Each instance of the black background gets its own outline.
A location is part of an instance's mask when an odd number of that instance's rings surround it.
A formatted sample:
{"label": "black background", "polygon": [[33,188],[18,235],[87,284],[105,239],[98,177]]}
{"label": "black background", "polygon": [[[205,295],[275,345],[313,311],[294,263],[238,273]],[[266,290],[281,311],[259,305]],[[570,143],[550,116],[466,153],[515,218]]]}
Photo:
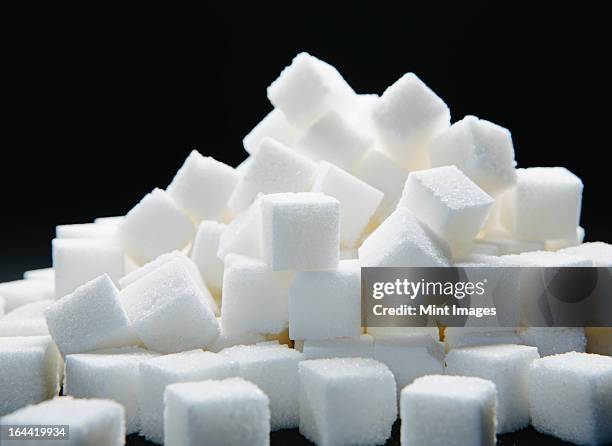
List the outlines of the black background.
{"label": "black background", "polygon": [[50,262],[50,242],[55,224],[87,222],[98,216],[123,214],[154,186],[165,187],[192,147],[234,166],[246,156],[240,140],[272,108],[266,97],[266,87],[298,51],[306,50],[336,66],[358,93],[380,93],[405,72],[414,71],[448,103],[454,120],[471,113],[512,129],[519,166],[564,165],[581,177],[585,184],[582,221],[589,240],[607,239],[609,215],[609,125],[604,92],[607,87],[608,31],[598,23],[605,14],[577,4],[536,9],[503,2],[492,5],[464,5],[451,7],[437,2],[429,8],[413,3],[346,3],[344,9],[332,8],[333,3],[321,4],[292,2],[249,5],[245,2],[203,3],[197,6],[126,2],[118,6],[106,3],[54,4],[26,5],[21,10],[5,11],[4,102],[5,111],[0,182],[2,194],[0,226],[0,279],[18,278],[23,269],[47,266]]}

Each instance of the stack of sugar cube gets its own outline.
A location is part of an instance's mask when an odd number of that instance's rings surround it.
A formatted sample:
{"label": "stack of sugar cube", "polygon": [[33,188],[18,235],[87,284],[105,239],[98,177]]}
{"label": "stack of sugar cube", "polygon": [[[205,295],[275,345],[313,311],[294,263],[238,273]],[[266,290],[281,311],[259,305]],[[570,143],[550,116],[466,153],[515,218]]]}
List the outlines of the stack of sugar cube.
{"label": "stack of sugar cube", "polygon": [[317,445],[382,444],[391,436],[392,424],[401,417],[401,444],[495,444],[496,435],[533,426],[541,432],[588,445],[612,442],[612,357],[612,328],[531,328],[523,315],[539,303],[523,267],[495,276],[501,297],[483,296],[505,309],[505,327],[446,327],[438,320],[419,320],[421,327],[362,327],[360,267],[471,267],[475,274],[489,267],[612,266],[612,246],[602,242],[584,243],[585,231],[579,224],[583,181],[563,167],[517,168],[511,133],[504,127],[470,115],[451,124],[450,109],[415,73],[404,74],[381,94],[358,94],[332,65],[301,52],[266,89],[272,110],[242,139],[247,158],[236,168],[193,150],[165,189],[154,188],[122,216],[97,218],[92,223],[58,224],[52,244],[52,268],[27,271],[22,279],[0,284],[0,424],[69,424],[72,445],[86,438],[99,446],[124,444],[126,434],[139,434],[157,444],[269,445],[271,431],[294,428]]}

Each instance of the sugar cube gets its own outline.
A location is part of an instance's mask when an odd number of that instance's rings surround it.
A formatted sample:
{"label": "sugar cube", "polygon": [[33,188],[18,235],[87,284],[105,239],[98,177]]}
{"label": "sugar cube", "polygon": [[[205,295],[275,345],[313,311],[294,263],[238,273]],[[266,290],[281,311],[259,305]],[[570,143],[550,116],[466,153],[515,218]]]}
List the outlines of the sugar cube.
{"label": "sugar cube", "polygon": [[237,215],[222,233],[219,239],[219,243],[217,255],[220,260],[224,260],[229,253],[239,254],[254,258],[261,258],[261,249],[260,244],[261,234],[261,224],[260,199],[256,199],[247,210]]}
{"label": "sugar cube", "polygon": [[419,377],[429,375],[444,374],[444,348],[443,344],[433,339],[429,334],[423,333],[410,333],[412,334],[374,336],[373,345],[373,358],[387,365],[395,377],[398,393],[407,385]]}
{"label": "sugar cube", "polygon": [[128,286],[121,291],[121,301],[136,333],[148,349],[162,353],[173,353],[198,348],[205,348],[218,337],[219,327],[213,311],[205,298],[201,288],[197,286],[190,273],[179,259],[174,259],[162,265]]}
{"label": "sugar cube", "polygon": [[0,297],[0,318],[2,318],[4,316],[5,312],[5,298],[1,296]]}
{"label": "sugar cube", "polygon": [[164,393],[167,386],[176,383],[201,381],[209,379],[222,379],[237,376],[238,372],[238,364],[216,353],[194,350],[180,353],[167,355],[142,361],[139,363],[140,377],[138,388],[138,397],[140,424],[140,433],[149,440],[161,444],[164,438]]}
{"label": "sugar cube", "polygon": [[364,333],[357,338],[342,338],[322,340],[307,340],[303,341],[302,351],[306,359],[320,359],[331,358],[354,357],[360,357],[369,358],[373,357],[373,337]]}
{"label": "sugar cube", "polygon": [[560,167],[536,167],[525,169],[517,169],[517,184],[504,195],[504,202],[502,207],[501,222],[516,238],[528,240],[539,240],[570,239],[576,236],[576,228],[579,223],[583,185],[581,180],[567,169]]}
{"label": "sugar cube", "polygon": [[267,97],[273,105],[282,111],[290,123],[299,128],[303,128],[307,126],[327,111],[333,109],[342,113],[351,111],[357,102],[357,96],[354,91],[334,67],[302,51],[294,58],[291,65],[283,69],[278,78],[267,89]]}
{"label": "sugar cube", "polygon": [[222,287],[224,270],[223,261],[216,255],[220,244],[220,240],[227,226],[221,223],[215,221],[205,220],[200,223],[193,244],[191,255],[191,259],[196,265],[206,285],[213,295],[220,296]]}
{"label": "sugar cube", "polygon": [[352,248],[357,245],[370,220],[374,215],[384,196],[382,192],[332,164],[322,161],[319,165],[314,183],[312,187],[312,192],[319,192],[337,199],[340,204],[340,239],[343,247]]}
{"label": "sugar cube", "polygon": [[391,435],[392,426],[397,416],[396,386],[393,375],[386,365],[369,358],[334,358],[302,361],[299,366],[299,408],[300,412],[299,429],[301,434],[318,445],[383,444]]}
{"label": "sugar cube", "polygon": [[253,160],[241,178],[235,190],[229,199],[228,205],[231,212],[237,214],[245,209],[252,203],[259,193],[301,192],[308,191],[312,184],[316,170],[315,163],[274,139],[265,137],[262,141],[257,152],[252,156]]}
{"label": "sugar cube", "polygon": [[172,251],[172,252],[161,255],[152,261],[124,276],[119,281],[121,288],[125,288],[136,281],[169,262],[176,260],[191,277],[202,292],[202,296],[204,300],[217,315],[219,312],[218,306],[202,277],[196,264],[184,253],[180,251]]}
{"label": "sugar cube", "polygon": [[0,337],[0,417],[30,404],[35,404],[59,394],[60,387],[60,374],[63,363],[57,348],[49,336],[31,336],[27,337]]}
{"label": "sugar cube", "polygon": [[568,239],[546,240],[545,245],[545,250],[550,251],[558,251],[566,248],[578,246],[584,242],[585,235],[585,231],[583,227],[579,226],[576,229],[576,233],[575,237]]}
{"label": "sugar cube", "polygon": [[172,384],[167,387],[165,393],[165,402],[164,421],[165,427],[164,444],[168,446],[176,446],[202,444],[209,446],[268,446],[270,442],[270,420],[269,397],[254,384],[239,378],[230,378],[222,380],[209,380],[201,382]]}
{"label": "sugar cube", "polygon": [[384,221],[395,209],[400,198],[409,172],[394,162],[387,155],[377,148],[373,148],[368,151],[357,165],[354,175],[384,193],[383,199],[375,214],[375,219],[379,222]]}
{"label": "sugar cube", "polygon": [[402,336],[412,334],[427,334],[434,340],[439,342],[440,338],[439,334],[440,330],[437,326],[424,326],[420,327],[404,326],[399,327],[395,326],[384,327],[367,327],[367,333],[373,336]]}
{"label": "sugar cube", "polygon": [[587,341],[584,328],[576,327],[527,327],[519,330],[519,334],[524,344],[536,347],[541,357],[574,351],[579,352],[585,352]]}
{"label": "sugar cube", "polygon": [[317,161],[325,160],[347,171],[352,172],[360,160],[374,143],[373,139],[335,111],[331,110],[323,115],[302,133],[296,141],[294,146],[295,150],[312,160]]}
{"label": "sugar cube", "polygon": [[298,380],[298,363],[303,360],[303,354],[295,350],[278,345],[260,345],[246,346],[240,345],[222,350],[219,354],[223,357],[238,363],[239,371],[238,376],[256,384],[270,398],[271,426],[272,430],[298,427],[299,411],[298,397],[295,387]]}
{"label": "sugar cube", "polygon": [[532,362],[539,358],[538,350],[534,347],[508,344],[453,349],[446,356],[446,374],[478,377],[492,381],[496,385],[498,402],[498,418],[497,433],[503,433],[513,432],[529,425],[529,395],[527,383],[528,371]]}
{"label": "sugar cube", "polygon": [[425,224],[436,234],[450,243],[472,240],[483,226],[494,200],[454,166],[445,166],[421,171],[410,172],[398,206],[406,207],[412,211],[419,220]]}
{"label": "sugar cube", "polygon": [[106,348],[136,345],[139,341],[120,302],[118,290],[107,275],[103,275],[77,288],[74,292],[62,298],[54,303],[45,310],[45,314],[48,328],[51,335],[63,355],[74,353],[79,353]]}
{"label": "sugar cube", "polygon": [[450,126],[450,112],[444,101],[437,96],[430,88],[413,73],[407,73],[385,90],[372,111],[372,120],[378,135],[383,144],[382,148],[401,165],[411,169],[427,167],[429,163],[427,151],[427,147],[431,140]]}
{"label": "sugar cube", "polygon": [[23,279],[30,280],[36,280],[55,281],[55,274],[54,269],[50,267],[46,268],[25,271],[23,275]]}
{"label": "sugar cube", "polygon": [[574,256],[591,260],[593,262],[593,266],[598,267],[605,267],[609,268],[612,267],[612,245],[602,242],[587,242],[574,247],[570,247],[557,251],[558,253],[571,256]]}
{"label": "sugar cube", "polygon": [[74,399],[70,397],[58,397],[38,404],[26,407],[1,418],[0,423],[6,425],[45,426],[68,425],[68,429],[64,432],[67,438],[61,438],[57,440],[50,440],[46,438],[42,440],[37,439],[26,441],[21,438],[13,440],[3,440],[3,444],[11,445],[40,444],[61,444],[67,446],[77,446],[91,444],[98,446],[121,446],[125,444],[125,429],[124,410],[122,406],[116,402],[102,399]]}
{"label": "sugar cube", "polygon": [[23,305],[42,300],[54,299],[55,295],[55,284],[51,281],[25,280],[16,280],[14,281],[0,283],[0,296],[4,297],[5,305],[4,311],[8,313],[17,308]]}
{"label": "sugar cube", "polygon": [[402,390],[400,400],[401,432],[401,445],[427,446],[436,444],[477,445],[495,446],[496,442],[496,428],[497,398],[495,384],[488,380],[472,377],[431,375],[419,378]]}
{"label": "sugar cube", "polygon": [[315,340],[345,337],[358,337],[361,333],[361,280],[359,260],[344,260],[339,262],[337,270],[297,272],[289,290],[289,337],[294,340],[302,340],[306,339]]}
{"label": "sugar cube", "polygon": [[168,187],[167,192],[179,208],[197,222],[207,219],[212,220],[220,220],[225,209],[228,200],[238,181],[239,176],[233,168],[210,157],[204,157],[194,149],[188,156]]}
{"label": "sugar cube", "polygon": [[92,223],[86,223],[82,224],[68,224],[56,226],[56,238],[60,239],[67,238],[80,238],[103,239],[113,239],[116,234],[116,229],[113,225],[108,225]]}
{"label": "sugar cube", "polygon": [[445,336],[444,339],[447,352],[453,349],[474,346],[481,346],[505,344],[522,344],[524,343],[514,328],[506,327],[446,327],[444,331]]}
{"label": "sugar cube", "polygon": [[558,252],[535,251],[523,253],[519,255],[508,255],[503,257],[506,261],[513,262],[517,266],[521,266],[520,277],[521,324],[525,326],[546,326],[550,324],[553,315],[547,298],[546,285],[542,279],[541,268],[530,268],[534,267],[546,267],[551,271],[559,267],[589,267],[593,265],[591,260],[582,257],[572,256]]}
{"label": "sugar cube", "polygon": [[419,266],[423,267],[438,266],[449,266],[450,251],[446,243],[437,238],[429,229],[421,225],[411,211],[404,207],[398,207],[363,243],[359,249],[359,259],[362,267],[400,267]]}
{"label": "sugar cube", "polygon": [[222,327],[225,332],[232,333],[248,332],[253,333],[279,333],[288,326],[288,301],[289,287],[293,277],[291,273],[273,271],[261,260],[230,254],[226,259],[226,267],[223,286],[223,302],[221,314]]}
{"label": "sugar cube", "polygon": [[101,275],[106,274],[115,284],[124,272],[124,251],[120,245],[109,240],[93,239],[53,239],[52,244],[53,267],[55,272],[55,294],[57,298],[70,294],[80,286]]}
{"label": "sugar cube", "polygon": [[126,434],[139,432],[138,402],[139,362],[159,356],[158,354],[138,348],[123,348],[118,349],[99,350],[92,353],[74,354],[67,355],[65,361],[65,376],[63,394],[81,398],[95,398],[110,399],[118,402],[124,407],[126,418]]}
{"label": "sugar cube", "polygon": [[516,182],[514,151],[511,134],[508,130],[489,121],[468,115],[437,136],[428,147],[432,167],[436,167],[450,165],[454,165],[487,193],[492,196],[496,196],[513,186]]}
{"label": "sugar cube", "polygon": [[154,189],[151,193],[147,194],[137,205],[128,212],[118,229],[118,233],[127,254],[140,264],[152,261],[160,255],[178,249],[182,249],[190,242],[193,237],[195,230],[192,222],[179,208],[168,193],[160,189]]}
{"label": "sugar cube", "polygon": [[13,336],[47,336],[49,333],[44,313],[46,309],[56,301],[52,300],[40,300],[19,307],[2,317],[0,317],[0,337]]}
{"label": "sugar cube", "polygon": [[289,123],[283,112],[279,109],[274,109],[259,122],[243,139],[243,145],[245,149],[249,154],[253,154],[258,150],[262,140],[266,137],[272,138],[287,146],[293,146],[299,134],[299,130]]}
{"label": "sugar cube", "polygon": [[289,270],[317,270],[332,269],[337,266],[339,257],[339,232],[340,206],[337,199],[318,193],[283,193],[266,195],[261,198],[261,227],[262,231],[261,246],[263,259],[274,271]]}
{"label": "sugar cube", "polygon": [[612,424],[610,416],[612,412],[612,357],[573,352],[563,354],[550,356],[534,361],[529,372],[528,386],[531,422],[535,429],[543,433],[554,436],[563,440],[579,444],[602,445],[612,443]]}
{"label": "sugar cube", "polygon": [[498,255],[505,255],[518,254],[535,251],[543,251],[547,245],[546,241],[540,240],[518,240],[513,238],[511,234],[504,234],[503,232],[490,232],[480,239],[476,239],[475,243],[482,242],[496,246],[498,250]]}

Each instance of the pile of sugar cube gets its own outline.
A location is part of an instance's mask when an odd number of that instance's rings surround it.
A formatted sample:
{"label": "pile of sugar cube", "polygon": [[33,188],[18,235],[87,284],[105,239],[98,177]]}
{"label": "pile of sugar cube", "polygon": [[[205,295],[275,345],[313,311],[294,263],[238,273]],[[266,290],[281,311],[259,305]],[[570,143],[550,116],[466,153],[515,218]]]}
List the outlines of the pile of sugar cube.
{"label": "pile of sugar cube", "polygon": [[[497,435],[532,426],[540,432],[580,444],[601,445],[612,441],[612,328],[536,328],[539,321],[525,321],[522,310],[537,305],[538,289],[521,274],[521,267],[612,266],[612,245],[601,242],[583,243],[585,232],[579,224],[583,183],[576,175],[561,167],[516,168],[512,138],[508,129],[471,115],[451,124],[449,107],[414,73],[404,74],[381,94],[357,94],[334,67],[306,53],[299,53],[269,86],[266,93],[274,108],[242,141],[248,157],[235,168],[193,150],[166,189],[155,188],[123,216],[98,218],[92,223],[58,225],[52,245],[52,268],[25,272],[23,280],[0,284],[0,424],[5,428],[23,425],[69,425],[69,444],[124,445],[128,434],[139,434],[160,445],[269,445],[271,431],[294,428],[318,446],[384,444],[399,418],[402,445],[494,445]],[[361,327],[361,267],[462,266],[519,266],[504,279],[501,305],[516,309],[516,318],[504,327],[444,327],[426,323],[421,327]],[[3,437],[3,444],[23,444],[24,439]]]}

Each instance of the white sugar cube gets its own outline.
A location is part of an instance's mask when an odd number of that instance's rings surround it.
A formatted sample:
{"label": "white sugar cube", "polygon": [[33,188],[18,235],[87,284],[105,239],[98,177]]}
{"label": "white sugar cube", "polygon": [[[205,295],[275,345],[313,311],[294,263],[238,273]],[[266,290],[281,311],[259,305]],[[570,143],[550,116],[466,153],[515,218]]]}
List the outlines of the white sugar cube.
{"label": "white sugar cube", "polygon": [[119,284],[121,288],[125,288],[134,282],[138,280],[167,263],[174,261],[181,264],[183,268],[191,277],[201,291],[204,300],[217,315],[219,311],[218,306],[202,277],[197,266],[184,252],[178,251],[172,251],[172,252],[161,255],[154,260],[131,272],[119,279]]}
{"label": "white sugar cube", "polygon": [[483,346],[505,344],[523,344],[522,340],[514,328],[506,327],[479,327],[446,327],[444,331],[445,335],[445,344],[448,351],[459,348],[474,346]]}
{"label": "white sugar cube", "polygon": [[321,340],[307,340],[303,341],[302,350],[306,359],[320,359],[331,358],[358,357],[369,358],[373,357],[373,337],[369,335],[365,334],[357,338],[344,338]]}
{"label": "white sugar cube", "polygon": [[261,227],[262,231],[261,246],[263,259],[274,271],[289,270],[317,270],[332,269],[337,266],[339,257],[339,234],[340,206],[338,200],[319,193],[285,193],[268,195],[261,197]]}
{"label": "white sugar cube", "polygon": [[257,385],[270,398],[271,426],[272,430],[298,427],[299,413],[298,396],[296,390],[296,384],[298,380],[298,363],[303,360],[303,354],[295,350],[278,345],[255,345],[253,346],[237,346],[222,350],[219,354],[225,358],[237,362],[239,366],[239,376]]}
{"label": "white sugar cube", "polygon": [[357,96],[354,91],[334,67],[302,51],[293,59],[291,65],[283,69],[278,78],[267,89],[267,97],[273,105],[284,113],[290,123],[297,127],[302,128],[307,126],[327,111],[332,109],[344,113],[348,113],[354,108],[357,101]]}
{"label": "white sugar cube", "polygon": [[400,198],[409,172],[391,160],[388,156],[378,149],[375,148],[368,151],[359,163],[355,170],[355,175],[362,180],[384,193],[383,199],[376,212],[375,217],[377,221],[382,222],[394,211]]}
{"label": "white sugar cube", "polygon": [[545,245],[545,250],[550,251],[558,251],[562,249],[573,247],[580,245],[584,242],[585,234],[585,229],[579,225],[576,229],[576,236],[568,239],[546,240]]}
{"label": "white sugar cube", "polygon": [[432,90],[413,73],[407,73],[386,89],[375,106],[372,113],[372,119],[379,137],[383,144],[383,149],[401,165],[411,169],[427,167],[429,163],[427,151],[427,147],[431,140],[450,126],[450,112],[444,101],[437,96]]}
{"label": "white sugar cube", "polygon": [[248,209],[237,215],[221,234],[217,251],[217,256],[220,260],[224,260],[229,253],[239,254],[254,258],[261,258],[261,249],[260,245],[261,233],[261,223],[260,200],[256,199]]}
{"label": "white sugar cube", "polygon": [[1,319],[4,315],[5,313],[5,301],[4,297],[0,296],[0,317]]}
{"label": "white sugar cube", "polygon": [[288,302],[289,288],[292,278],[292,273],[274,272],[261,260],[230,254],[226,259],[226,266],[223,285],[223,302],[221,316],[223,330],[228,333],[279,333],[288,327]]}
{"label": "white sugar cube", "polygon": [[171,251],[183,249],[193,238],[195,230],[191,220],[183,213],[167,192],[155,188],[151,193],[147,194],[137,205],[128,212],[118,229],[118,233],[127,254],[140,264],[152,261],[160,255]]}
{"label": "white sugar cube", "polygon": [[335,111],[331,110],[322,116],[302,133],[295,143],[295,150],[312,160],[317,161],[324,160],[352,173],[360,160],[374,143],[374,139],[365,133]]}
{"label": "white sugar cube", "polygon": [[5,304],[4,311],[8,313],[21,306],[41,300],[55,299],[55,286],[53,281],[25,280],[16,280],[10,282],[0,283],[0,295],[4,298]]}
{"label": "white sugar cube", "polygon": [[55,281],[55,273],[52,267],[48,267],[50,268],[45,268],[25,271],[23,275],[23,279],[30,280],[34,280]]}
{"label": "white sugar cube", "polygon": [[56,346],[48,336],[31,336],[27,337],[0,337],[0,417],[30,404],[34,404],[58,395],[60,388],[60,375],[63,364]]}
{"label": "white sugar cube", "polygon": [[238,173],[231,167],[210,157],[205,157],[193,149],[167,188],[167,192],[177,205],[196,222],[207,219],[212,220],[220,220],[226,208],[227,202],[239,179]]}
{"label": "white sugar cube", "polygon": [[478,377],[492,381],[496,385],[498,402],[498,418],[497,433],[503,433],[513,432],[528,426],[529,422],[529,395],[527,385],[528,371],[532,362],[539,358],[537,348],[528,346],[507,344],[453,349],[446,356],[446,374]]}
{"label": "white sugar cube", "polygon": [[572,268],[593,266],[592,261],[586,258],[572,256],[558,252],[535,251],[514,255],[502,256],[505,260],[521,267],[520,276],[521,324],[527,326],[546,326],[550,324],[549,316],[553,316],[547,297],[547,284],[543,282],[542,268],[547,268],[550,274],[560,267]]}
{"label": "white sugar cube", "polygon": [[123,406],[114,401],[99,399],[74,399],[70,397],[60,397],[35,405],[26,407],[0,419],[1,425],[24,425],[29,426],[36,425],[40,426],[49,425],[69,425],[64,432],[67,438],[24,441],[25,439],[3,440],[3,444],[11,445],[58,444],[69,446],[77,446],[91,444],[99,446],[123,446],[125,442],[125,418]]}
{"label": "white sugar cube", "polygon": [[496,196],[516,184],[516,177],[514,151],[511,134],[508,130],[489,121],[472,116],[466,116],[434,139],[428,147],[432,167],[455,165],[476,184],[491,196]]}
{"label": "white sugar cube", "polygon": [[570,247],[557,251],[558,253],[571,256],[588,259],[592,261],[594,267],[612,267],[612,245],[602,242],[587,242],[574,247]]}
{"label": "white sugar cube", "polygon": [[138,397],[140,424],[140,433],[149,440],[161,444],[164,438],[164,393],[167,386],[176,383],[201,381],[211,379],[222,379],[237,376],[238,368],[236,363],[215,353],[198,350],[194,350],[146,360],[139,363],[140,379],[138,390]]}
{"label": "white sugar cube", "polygon": [[299,134],[299,130],[289,123],[283,112],[279,109],[274,109],[255,126],[243,139],[243,145],[246,151],[250,154],[254,154],[259,148],[259,146],[265,137],[270,137],[289,147],[293,146]]}
{"label": "white sugar cube", "polygon": [[544,250],[546,247],[546,242],[542,240],[519,240],[512,238],[512,235],[500,232],[488,232],[483,238],[475,240],[475,243],[482,242],[496,246],[498,251],[498,255],[504,255],[519,254],[527,252],[540,251]]}
{"label": "white sugar cube", "polygon": [[118,283],[118,279],[124,274],[124,250],[117,242],[97,239],[53,239],[52,244],[53,265],[55,273],[55,296],[60,298],[72,292],[80,286],[106,273],[114,283]]}
{"label": "white sugar cube", "polygon": [[70,238],[81,238],[104,239],[113,239],[116,235],[116,227],[109,225],[90,223],[85,223],[83,224],[68,224],[56,226],[55,234],[57,239]]}
{"label": "white sugar cube", "polygon": [[295,340],[317,340],[344,337],[358,337],[361,333],[361,280],[359,260],[344,260],[339,262],[337,270],[297,272],[289,291],[289,338]]}
{"label": "white sugar cube", "polygon": [[63,355],[86,352],[99,349],[136,345],[139,341],[119,300],[119,292],[107,275],[103,275],[79,287],[72,293],[60,299],[46,309],[45,314],[48,328],[51,335]]}
{"label": "white sugar cube", "polygon": [[299,429],[301,434],[318,445],[352,445],[383,444],[391,435],[392,426],[397,416],[396,387],[392,372],[383,364],[370,358],[338,358],[302,361],[299,366],[300,383],[299,388],[299,398],[300,412]]}
{"label": "white sugar cube", "polygon": [[352,248],[358,244],[370,220],[374,215],[384,196],[382,192],[343,170],[323,160],[319,165],[314,183],[312,187],[312,192],[319,192],[337,199],[340,204],[340,239],[343,247]]}
{"label": "white sugar cube", "polygon": [[67,355],[65,362],[65,376],[63,394],[81,398],[92,398],[111,399],[121,404],[125,408],[127,434],[139,432],[138,400],[139,362],[159,356],[158,354],[138,348],[123,348],[96,351],[92,353]]}
{"label": "white sugar cube", "polygon": [[440,237],[451,243],[472,240],[483,226],[494,200],[454,166],[444,166],[422,171],[410,172],[399,205],[410,209],[420,221],[425,224]]}
{"label": "white sugar cube", "polygon": [[202,289],[198,286],[185,266],[178,258],[164,264],[128,286],[121,291],[121,301],[137,334],[148,349],[162,353],[171,353],[206,347],[218,337],[219,327],[213,311],[204,296]]}
{"label": "white sugar cube", "polygon": [[191,255],[191,260],[196,264],[205,283],[212,294],[220,297],[223,280],[224,267],[223,262],[217,255],[221,237],[227,226],[221,223],[213,221],[205,220],[200,223],[193,244]]}
{"label": "white sugar cube", "polygon": [[531,423],[537,431],[577,444],[602,445],[612,443],[612,425],[610,415],[612,411],[612,357],[572,352],[559,355],[550,356],[534,361],[529,372],[529,392]]}
{"label": "white sugar cube", "polygon": [[253,161],[248,167],[241,178],[235,190],[229,199],[228,205],[231,212],[237,214],[247,208],[255,199],[258,193],[302,192],[310,190],[316,170],[316,164],[312,161],[272,138],[264,138],[257,151],[252,157]]}
{"label": "white sugar cube", "polygon": [[400,400],[401,430],[401,444],[417,446],[450,445],[484,445],[494,446],[496,442],[496,424],[497,400],[495,384],[481,378],[432,375],[419,378],[402,390]]}
{"label": "white sugar cube", "polygon": [[421,225],[411,211],[404,207],[398,207],[363,243],[359,249],[359,259],[362,267],[399,267],[418,266],[422,267],[437,266],[449,266],[450,251],[447,245],[439,239],[427,228]]}
{"label": "white sugar cube", "polygon": [[46,309],[56,301],[53,300],[40,300],[19,307],[2,317],[0,317],[0,337],[11,336],[45,336],[49,335],[46,320],[44,313]]}
{"label": "white sugar cube", "polygon": [[210,446],[268,446],[270,442],[270,420],[269,397],[254,384],[239,378],[230,378],[223,380],[209,380],[201,382],[171,384],[166,388],[164,418],[165,430],[165,446],[177,446],[203,444]]}
{"label": "white sugar cube", "polygon": [[387,365],[395,377],[398,393],[407,385],[413,382],[416,378],[427,375],[444,374],[444,348],[443,344],[435,340],[429,335],[425,333],[413,333],[415,334],[375,336],[373,344],[373,358]]}
{"label": "white sugar cube", "polygon": [[530,327],[519,330],[519,334],[524,344],[536,347],[541,357],[574,351],[579,352],[585,352],[587,341],[584,328],[578,327]]}
{"label": "white sugar cube", "polygon": [[581,180],[567,169],[560,167],[535,167],[526,169],[517,169],[517,184],[504,195],[504,202],[502,207],[501,222],[516,238],[528,240],[538,240],[569,239],[575,237],[580,215],[583,185]]}

